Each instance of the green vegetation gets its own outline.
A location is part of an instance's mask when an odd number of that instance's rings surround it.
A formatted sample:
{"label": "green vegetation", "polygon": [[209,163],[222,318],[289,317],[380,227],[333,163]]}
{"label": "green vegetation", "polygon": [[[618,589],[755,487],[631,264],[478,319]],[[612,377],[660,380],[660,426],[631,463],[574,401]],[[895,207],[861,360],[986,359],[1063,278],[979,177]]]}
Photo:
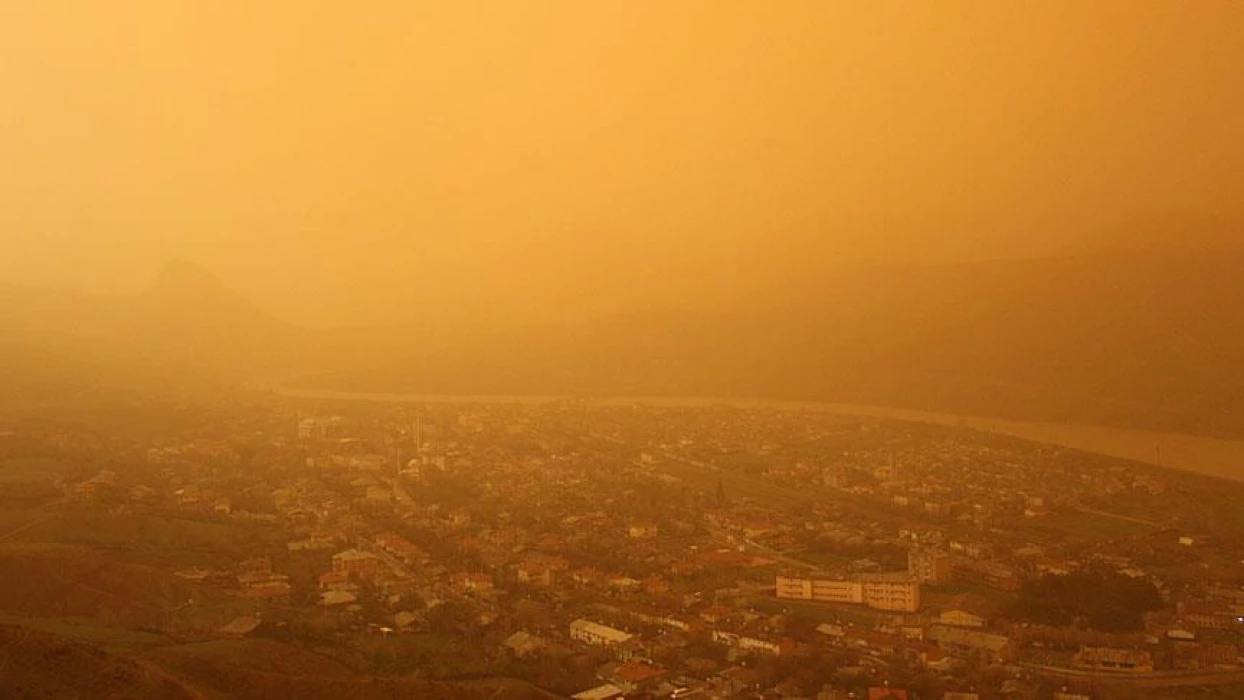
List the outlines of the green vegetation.
{"label": "green vegetation", "polygon": [[1084,540],[1111,540],[1154,532],[1155,527],[1131,520],[1093,513],[1077,511],[1069,511],[1049,515],[1030,525],[1033,529],[1046,534],[1050,542],[1061,542],[1069,539]]}
{"label": "green vegetation", "polygon": [[876,614],[871,610],[853,605],[782,599],[758,596],[749,596],[741,598],[748,607],[760,612],[776,615],[792,615],[807,619],[814,623],[849,624],[867,628],[872,627],[876,621]]}
{"label": "green vegetation", "polygon": [[19,626],[101,647],[110,651],[139,651],[167,645],[169,641],[166,637],[156,634],[100,624],[94,620],[82,618],[39,618],[0,612],[0,625],[8,625]]}
{"label": "green vegetation", "polygon": [[922,587],[921,598],[924,605],[936,608],[952,607],[958,604],[958,599],[964,596],[969,596],[984,603],[990,611],[1004,609],[1013,603],[1014,597],[1011,593],[984,585],[961,583],[930,585]]}
{"label": "green vegetation", "polygon": [[1112,571],[1102,570],[1091,570],[1062,575],[1049,575],[1025,582],[1009,614],[1016,619],[1053,626],[1070,626],[1079,624],[1097,630],[1108,632],[1127,632],[1144,630],[1144,613],[1160,609],[1162,605],[1159,593],[1152,583],[1141,579],[1134,579]]}
{"label": "green vegetation", "polygon": [[55,477],[62,470],[62,466],[57,460],[36,458],[13,458],[11,459],[0,459],[0,484],[22,483],[34,481],[46,481]]}
{"label": "green vegetation", "polygon": [[227,567],[242,559],[265,554],[283,545],[286,536],[278,527],[199,520],[171,516],[139,513],[122,519],[94,511],[67,511],[31,530],[27,536],[32,539],[105,548],[131,552],[137,560],[154,565],[184,566],[205,564]]}

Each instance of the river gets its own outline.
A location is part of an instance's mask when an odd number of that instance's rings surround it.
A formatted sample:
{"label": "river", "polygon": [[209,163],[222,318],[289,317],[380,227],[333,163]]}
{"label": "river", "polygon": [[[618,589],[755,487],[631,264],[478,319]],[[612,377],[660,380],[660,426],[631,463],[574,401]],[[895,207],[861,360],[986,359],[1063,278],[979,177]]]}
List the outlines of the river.
{"label": "river", "polygon": [[[590,402],[603,405],[702,406],[721,405],[815,411],[903,420],[959,427],[1000,434],[1239,481],[1244,481],[1244,440],[1228,440],[1198,436],[1088,425],[1018,421],[979,416],[961,415],[864,405],[772,400],[724,399],[696,397],[614,397]],[[326,400],[362,400],[399,403],[544,403],[566,399],[560,396],[514,395],[435,395],[345,392],[281,388],[273,389],[285,397]]]}

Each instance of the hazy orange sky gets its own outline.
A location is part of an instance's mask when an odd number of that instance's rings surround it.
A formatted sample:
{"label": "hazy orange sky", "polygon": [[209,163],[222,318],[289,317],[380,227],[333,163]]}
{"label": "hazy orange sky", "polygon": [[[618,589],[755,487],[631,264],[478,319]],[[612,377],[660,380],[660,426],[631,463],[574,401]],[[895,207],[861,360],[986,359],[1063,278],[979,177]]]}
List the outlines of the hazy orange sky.
{"label": "hazy orange sky", "polygon": [[320,325],[460,316],[526,319],[574,318],[638,306],[708,307],[745,296],[773,282],[860,258],[949,259],[1055,251],[1090,232],[1174,210],[1239,219],[1244,199],[1244,3],[1227,0],[977,2],[691,1],[276,1],[44,0],[0,3],[0,281],[121,292],[139,289],[169,257],[199,261],[267,308],[292,320]]}

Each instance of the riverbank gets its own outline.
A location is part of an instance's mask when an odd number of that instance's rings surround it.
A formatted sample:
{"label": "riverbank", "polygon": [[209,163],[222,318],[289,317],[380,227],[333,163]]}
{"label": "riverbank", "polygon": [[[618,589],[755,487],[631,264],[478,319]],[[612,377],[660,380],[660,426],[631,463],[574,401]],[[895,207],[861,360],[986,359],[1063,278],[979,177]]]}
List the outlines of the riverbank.
{"label": "riverbank", "polygon": [[[1227,440],[1182,434],[1135,430],[1089,425],[1016,421],[980,416],[948,414],[886,407],[848,404],[774,400],[700,397],[610,397],[587,399],[592,403],[605,405],[700,406],[723,405],[744,408],[772,408],[788,410],[820,411],[839,414],[876,417],[958,427],[1005,435],[1237,481],[1244,481],[1244,440]],[[333,401],[374,401],[394,403],[547,403],[568,398],[554,395],[448,395],[346,392],[275,387],[270,390],[288,398]]]}

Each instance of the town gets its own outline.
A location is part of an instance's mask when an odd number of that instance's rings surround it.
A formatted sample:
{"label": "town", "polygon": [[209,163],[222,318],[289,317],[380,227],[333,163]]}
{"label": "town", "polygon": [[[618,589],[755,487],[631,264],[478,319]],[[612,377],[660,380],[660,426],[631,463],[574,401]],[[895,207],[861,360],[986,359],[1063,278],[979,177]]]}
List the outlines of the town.
{"label": "town", "polygon": [[[59,611],[177,643],[260,639],[311,650],[363,674],[434,679],[512,678],[561,697],[594,700],[618,698],[1115,698],[1244,688],[1244,514],[1237,506],[1244,485],[970,430],[790,408],[576,400],[422,404],[273,397],[170,418],[160,427],[129,435],[28,418],[0,426],[0,501],[6,511],[0,543],[19,578],[36,566],[44,546],[94,552],[143,567],[143,580],[96,583],[92,610]],[[50,605],[31,589],[17,603],[27,617]]]}

